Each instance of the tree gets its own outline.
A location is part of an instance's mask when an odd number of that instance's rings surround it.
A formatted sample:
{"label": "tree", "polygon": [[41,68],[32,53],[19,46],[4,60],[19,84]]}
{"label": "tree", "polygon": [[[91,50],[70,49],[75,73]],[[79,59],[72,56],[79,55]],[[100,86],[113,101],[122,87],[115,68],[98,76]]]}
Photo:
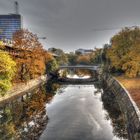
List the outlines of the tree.
{"label": "tree", "polygon": [[68,62],[70,65],[82,64],[86,64],[90,65],[95,64],[96,55],[96,51],[94,51],[92,52],[87,54],[75,53],[71,52],[67,54]]}
{"label": "tree", "polygon": [[53,55],[47,51],[45,49],[44,53],[45,59],[45,64],[46,64],[52,60],[54,59]]}
{"label": "tree", "polygon": [[101,62],[101,50],[103,49],[99,49],[95,48],[95,52],[90,55],[90,60],[91,64],[100,64]]}
{"label": "tree", "polygon": [[125,59],[126,63],[124,63],[122,69],[124,70],[127,77],[137,77],[140,73],[140,54],[139,56],[140,52],[140,45],[137,45],[132,48],[134,49],[130,49],[132,50],[126,55]]}
{"label": "tree", "polygon": [[76,65],[77,63],[77,59],[78,55],[72,52],[71,52],[67,54],[68,62],[70,65]]}
{"label": "tree", "polygon": [[37,77],[43,74],[44,74],[46,66],[45,65],[45,54],[43,48],[38,39],[36,35],[32,33],[25,29],[23,29],[18,31],[13,35],[14,45],[15,49],[18,49],[19,51],[19,56],[15,58],[14,58],[17,64],[18,68],[17,75],[17,79],[20,79],[22,81],[27,81],[28,79],[32,79]]}
{"label": "tree", "polygon": [[53,59],[49,61],[48,62],[46,65],[46,69],[47,73],[50,73],[55,71],[56,69],[57,71],[58,65],[58,64],[56,60],[54,59]]}
{"label": "tree", "polygon": [[139,75],[140,71],[140,59],[139,55],[140,49],[140,29],[137,27],[133,28],[126,28],[122,29],[119,33],[112,37],[111,42],[111,48],[107,50],[109,51],[107,53],[109,60],[110,58],[111,63],[111,67],[118,71],[124,72],[126,76],[131,77],[135,77]]}
{"label": "tree", "polygon": [[10,89],[11,85],[11,81],[14,75],[15,75],[16,69],[16,64],[8,54],[8,53],[1,51],[0,52],[0,94],[3,95],[4,93],[5,92]]}
{"label": "tree", "polygon": [[86,54],[88,55],[79,55],[77,59],[77,63],[80,64],[89,64],[90,62],[90,55]]}
{"label": "tree", "polygon": [[57,55],[56,60],[59,65],[64,65],[68,63],[68,59],[67,56],[63,51],[63,50],[55,48],[51,48],[47,49],[50,50],[48,51],[54,54]]}

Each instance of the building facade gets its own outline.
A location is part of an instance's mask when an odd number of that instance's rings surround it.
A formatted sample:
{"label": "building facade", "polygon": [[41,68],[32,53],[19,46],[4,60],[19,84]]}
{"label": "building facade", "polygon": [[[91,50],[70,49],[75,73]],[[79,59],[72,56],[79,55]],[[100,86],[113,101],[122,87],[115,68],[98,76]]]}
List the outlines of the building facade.
{"label": "building facade", "polygon": [[21,29],[22,26],[21,17],[19,14],[10,14],[8,15],[0,15],[0,40],[7,39],[7,40],[11,40],[13,36],[13,35],[16,31]]}

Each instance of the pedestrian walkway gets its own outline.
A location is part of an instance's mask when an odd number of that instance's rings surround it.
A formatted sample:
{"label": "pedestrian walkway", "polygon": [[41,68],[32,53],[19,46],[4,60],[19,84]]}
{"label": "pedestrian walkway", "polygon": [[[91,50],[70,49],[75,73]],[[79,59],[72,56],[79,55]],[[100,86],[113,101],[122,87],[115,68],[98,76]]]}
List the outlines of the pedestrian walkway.
{"label": "pedestrian walkway", "polygon": [[25,94],[26,94],[26,92],[30,90],[43,82],[45,82],[47,80],[47,76],[45,75],[44,75],[40,77],[29,81],[29,82],[17,84],[14,86],[13,87],[13,88],[6,93],[5,94],[5,95],[0,97],[0,104],[3,104],[1,103],[6,102],[13,98],[15,98],[17,96],[21,96]]}

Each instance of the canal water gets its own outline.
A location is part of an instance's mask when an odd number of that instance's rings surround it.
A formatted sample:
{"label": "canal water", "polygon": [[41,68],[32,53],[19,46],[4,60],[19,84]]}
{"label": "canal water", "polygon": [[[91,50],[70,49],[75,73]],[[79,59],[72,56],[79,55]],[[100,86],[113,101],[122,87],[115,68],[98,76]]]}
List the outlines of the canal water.
{"label": "canal water", "polygon": [[103,92],[98,86],[98,84],[82,85],[62,85],[55,83],[50,82],[46,85],[43,85],[35,89],[30,93],[27,94],[22,97],[12,100],[0,106],[0,140],[62,140],[122,140],[127,139],[127,134],[125,128],[123,116],[118,106],[115,101],[111,101],[112,103],[107,102],[102,100]]}

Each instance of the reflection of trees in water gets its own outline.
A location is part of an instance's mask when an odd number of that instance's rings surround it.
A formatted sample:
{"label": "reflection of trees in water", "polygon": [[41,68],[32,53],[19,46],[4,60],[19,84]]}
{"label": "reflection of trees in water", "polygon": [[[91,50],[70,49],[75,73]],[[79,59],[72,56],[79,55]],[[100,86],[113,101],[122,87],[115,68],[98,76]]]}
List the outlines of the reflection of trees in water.
{"label": "reflection of trees in water", "polygon": [[51,79],[53,80],[49,80],[46,85],[46,90],[49,96],[50,95],[51,97],[51,95],[55,95],[58,90],[60,89],[60,84],[55,80],[57,79]]}
{"label": "reflection of trees in water", "polygon": [[99,81],[95,81],[97,82],[94,82],[94,86],[96,90],[95,92],[94,90],[94,94],[99,94],[97,93],[101,94],[102,92],[102,90],[101,85]]}
{"label": "reflection of trees in water", "polygon": [[61,71],[60,77],[67,77],[67,75],[72,75],[70,76],[76,75],[80,77],[89,76],[91,77],[94,76],[93,72],[90,70],[85,69],[81,69],[75,68],[77,69],[73,68],[70,68],[72,69],[65,69],[61,70]]}
{"label": "reflection of trees in water", "polygon": [[45,128],[48,119],[45,107],[48,97],[45,90],[44,91],[44,87],[40,87],[32,92],[34,93],[29,95],[30,94],[25,95],[21,98],[16,99],[8,104],[1,108],[0,115],[0,139],[7,140],[17,140],[30,139],[38,139],[39,136]]}
{"label": "reflection of trees in water", "polygon": [[111,120],[111,121],[113,128],[113,132],[115,136],[120,138],[127,139],[127,131],[126,129],[124,117],[117,102],[115,97],[114,94],[108,91],[102,91],[100,82],[96,82],[95,84],[94,82],[94,85],[97,90],[96,92],[95,90],[95,94],[102,93],[102,97],[103,105],[104,109],[107,110],[107,113],[105,118],[108,120],[112,119]]}
{"label": "reflection of trees in water", "polygon": [[93,73],[91,70],[81,69],[76,69],[75,71],[76,75],[80,76],[78,77],[90,76],[91,77]]}
{"label": "reflection of trees in water", "polygon": [[[65,91],[62,91],[66,88],[66,84],[65,87],[63,84],[63,86],[55,79],[51,79],[53,80],[49,80],[46,85],[46,90],[48,94],[47,95],[47,96],[51,96],[50,97],[55,95],[56,93],[59,94],[63,93]],[[61,87],[61,88],[60,89],[60,87]]]}
{"label": "reflection of trees in water", "polygon": [[[33,94],[29,94],[25,95],[21,98],[16,99],[3,106],[0,111],[0,140],[34,140],[38,139],[41,133],[42,133],[46,126],[48,119],[45,107],[46,106],[46,102],[49,102],[57,91],[61,88],[59,84],[54,82],[55,81],[48,81],[47,85],[39,87],[33,91]],[[111,119],[113,127],[114,131],[113,129],[114,134],[120,138],[125,138],[127,137],[126,130],[124,124],[124,120],[118,105],[113,95],[113,94],[108,93],[107,95],[106,93],[102,95],[102,96],[104,108],[107,110],[108,114],[106,115],[106,119]],[[99,86],[98,83],[94,85],[98,86],[97,87]],[[62,89],[66,88],[64,86]]]}
{"label": "reflection of trees in water", "polygon": [[106,110],[107,110],[108,114],[106,114],[106,118],[107,120],[111,119],[112,124],[113,128],[113,131],[114,135],[120,138],[128,139],[127,138],[127,130],[126,130],[124,117],[121,111],[120,112],[120,108],[113,94],[109,92],[107,92],[102,95],[103,105]]}

